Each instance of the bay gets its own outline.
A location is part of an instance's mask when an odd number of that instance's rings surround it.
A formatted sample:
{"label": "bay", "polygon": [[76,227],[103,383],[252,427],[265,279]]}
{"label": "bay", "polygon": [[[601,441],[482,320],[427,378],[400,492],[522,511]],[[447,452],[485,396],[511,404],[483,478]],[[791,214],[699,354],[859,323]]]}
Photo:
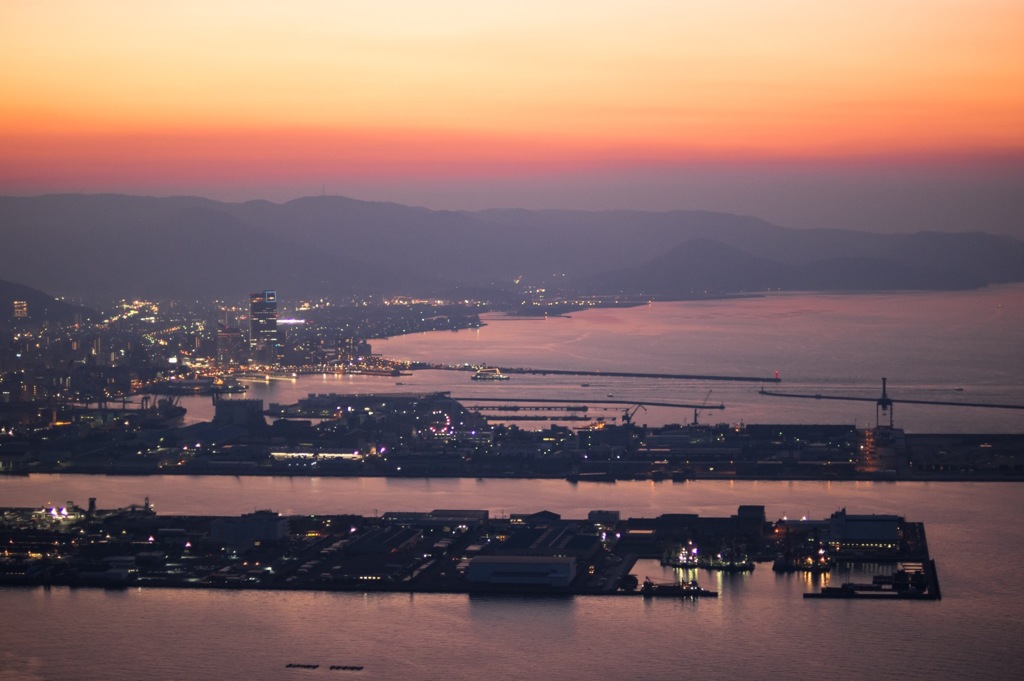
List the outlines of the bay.
{"label": "bay", "polygon": [[[500,480],[195,477],[118,477],[53,475],[0,479],[0,506],[35,506],[96,497],[101,508],[124,506],[150,496],[159,514],[239,514],[266,507],[282,513],[382,513],[388,510],[483,508],[495,515],[548,509],[571,519],[595,509],[614,509],[629,517],[681,512],[729,516],[741,504],[764,504],[769,518],[824,517],[843,506],[853,513],[896,513],[924,523],[943,587],[939,602],[807,601],[801,594],[822,584],[797,575],[775,575],[764,565],[742,577],[699,573],[702,585],[720,591],[720,599],[686,602],[615,598],[528,599],[439,595],[289,593],[231,591],[0,589],[0,679],[290,679],[356,676],[367,679],[671,679],[685,677],[752,679],[809,675],[829,679],[1015,678],[1024,663],[1019,612],[1024,605],[1017,568],[1024,559],[1024,489],[1017,483],[918,483],[775,481],[628,482],[572,485],[562,480]],[[751,299],[653,304],[637,308],[588,310],[563,318],[523,320],[489,315],[482,329],[424,334],[374,341],[374,350],[389,357],[436,362],[592,370],[783,376],[782,390],[876,396],[886,375],[892,397],[1024,403],[1024,285],[964,292],[844,295],[785,294]],[[726,411],[700,412],[701,421],[875,424],[873,404],[787,400],[757,395],[758,384],[518,375],[499,385],[479,385],[460,372],[424,371],[405,378],[311,376],[251,385],[249,396],[287,404],[314,392],[449,391],[458,396],[622,397],[624,402],[669,401],[726,403]],[[913,432],[1022,432],[1022,412],[896,404],[895,424]],[[636,417],[653,425],[691,420],[693,410],[648,408]],[[207,420],[213,413],[208,398],[188,398],[190,420]],[[640,562],[634,574],[667,579],[673,575],[655,562]],[[361,672],[330,671],[331,665],[364,665]],[[319,663],[317,670],[286,668],[287,663]]]}
{"label": "bay", "polygon": [[[899,399],[1024,405],[1024,285],[1014,284],[971,291],[844,295],[782,294],[740,299],[654,303],[640,307],[592,309],[562,317],[530,318],[484,315],[481,329],[422,333],[373,341],[373,351],[389,358],[455,365],[468,363],[545,369],[771,377],[778,371],[783,383],[767,388],[785,392],[879,398],[882,377],[887,377],[889,397]],[[573,403],[613,398],[622,404],[591,407],[590,416],[618,420],[625,409],[647,402],[724,405],[724,410],[703,410],[697,415],[701,423],[837,423],[869,428],[877,424],[874,403],[767,397],[758,393],[762,383],[578,376],[516,375],[504,382],[470,381],[468,372],[418,371],[403,377],[308,375],[283,380],[251,381],[248,397],[289,404],[312,393],[422,392],[447,391],[456,397],[547,398]],[[1024,411],[896,403],[893,423],[909,432],[956,433],[1024,433]],[[693,421],[693,409],[644,406],[635,416],[636,422],[652,426]],[[184,398],[192,421],[213,418],[210,398]]]}
{"label": "bay", "polygon": [[[29,499],[97,496],[103,508],[149,494],[160,514],[192,510],[201,496],[203,512],[246,512],[256,505],[286,512],[363,513],[367,508],[425,510],[440,507],[487,508],[494,514],[549,509],[569,517],[584,517],[587,510],[614,508],[630,517],[677,511],[729,516],[740,503],[765,504],[769,517],[824,517],[843,506],[853,513],[899,513],[925,523],[932,554],[938,563],[944,598],[939,602],[806,601],[801,594],[824,583],[801,575],[775,575],[764,563],[749,575],[697,574],[703,586],[719,590],[721,598],[691,602],[602,597],[537,599],[432,595],[302,593],[133,589],[117,592],[87,589],[1,589],[0,679],[333,678],[329,665],[363,665],[360,679],[595,678],[671,679],[693,674],[708,678],[752,679],[809,674],[831,678],[1014,678],[1024,658],[1019,642],[1022,599],[1017,568],[1024,556],[1019,523],[1024,507],[1019,483],[731,482],[572,484],[563,481],[232,478],[109,478],[67,475],[0,479],[3,504],[22,505]],[[640,561],[633,573],[668,580],[673,573],[652,561]],[[287,669],[288,663],[321,664],[318,670]]]}

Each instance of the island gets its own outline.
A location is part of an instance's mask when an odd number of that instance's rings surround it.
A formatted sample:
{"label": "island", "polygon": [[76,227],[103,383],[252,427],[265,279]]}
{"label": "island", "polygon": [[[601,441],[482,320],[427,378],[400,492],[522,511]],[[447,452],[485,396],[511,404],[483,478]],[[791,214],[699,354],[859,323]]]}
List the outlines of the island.
{"label": "island", "polygon": [[[718,593],[700,588],[695,577],[700,570],[743,572],[765,562],[779,572],[800,571],[823,574],[842,564],[873,564],[880,578],[869,594],[926,599],[940,597],[934,563],[929,557],[923,525],[895,515],[860,515],[841,510],[822,520],[767,520],[763,506],[743,505],[730,517],[716,518],[683,513],[664,514],[653,518],[623,518],[615,510],[593,510],[583,519],[566,519],[550,511],[494,517],[486,510],[389,511],[375,517],[351,515],[281,515],[267,509],[237,516],[158,516],[149,500],[124,508],[101,510],[91,498],[87,506],[0,509],[0,539],[5,547],[0,563],[0,585],[124,588],[140,587],[441,593],[510,593],[528,595],[673,597],[682,598],[716,597]],[[640,558],[657,560],[674,567],[675,581],[659,585],[631,573]],[[864,595],[864,587],[840,587],[821,596]],[[921,577],[910,566],[924,566]]]}

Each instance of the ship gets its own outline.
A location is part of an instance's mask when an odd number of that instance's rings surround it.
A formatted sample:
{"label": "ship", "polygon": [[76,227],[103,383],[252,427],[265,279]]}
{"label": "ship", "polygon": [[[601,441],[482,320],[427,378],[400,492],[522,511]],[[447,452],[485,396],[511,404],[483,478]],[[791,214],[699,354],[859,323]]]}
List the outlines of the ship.
{"label": "ship", "polygon": [[699,568],[699,557],[697,547],[693,546],[692,542],[688,542],[688,546],[676,546],[666,550],[663,555],[660,562],[662,566],[667,566],[686,569]]}
{"label": "ship", "polygon": [[698,549],[691,542],[686,546],[677,546],[666,551],[661,558],[661,565],[684,569],[693,569],[697,568],[727,572],[745,572],[754,570],[754,563],[744,554],[727,549],[715,554],[699,553]]}
{"label": "ship", "polygon": [[179,395],[208,395],[222,393],[243,393],[248,390],[248,386],[239,382],[233,377],[222,378],[205,377],[193,379],[182,379],[178,378],[157,382],[149,386],[148,391],[154,394]]}
{"label": "ship", "polygon": [[645,598],[660,597],[668,596],[673,597],[719,597],[717,592],[708,590],[701,588],[695,580],[680,583],[666,584],[655,584],[650,578],[646,578],[640,590],[641,595]]}
{"label": "ship", "polygon": [[824,549],[820,549],[817,555],[813,554],[807,555],[789,555],[779,554],[775,559],[772,566],[772,571],[781,573],[798,572],[806,572],[814,574],[828,573],[836,565],[836,561],[828,555]]}
{"label": "ship", "polygon": [[177,397],[157,398],[150,408],[148,395],[143,398],[142,408],[140,412],[142,416],[139,426],[145,429],[163,429],[179,427],[182,423],[187,409],[179,405]]}
{"label": "ship", "polygon": [[499,368],[494,367],[489,369],[485,367],[478,370],[471,378],[471,380],[486,381],[500,381],[509,380],[509,376],[501,373]]}

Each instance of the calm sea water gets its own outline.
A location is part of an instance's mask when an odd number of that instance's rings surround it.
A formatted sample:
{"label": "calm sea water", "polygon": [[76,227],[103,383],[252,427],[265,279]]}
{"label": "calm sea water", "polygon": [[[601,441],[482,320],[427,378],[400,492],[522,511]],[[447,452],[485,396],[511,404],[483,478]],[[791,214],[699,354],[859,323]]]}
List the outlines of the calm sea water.
{"label": "calm sea water", "polygon": [[[630,516],[692,511],[707,515],[729,515],[742,503],[766,504],[769,517],[824,517],[842,506],[859,513],[900,513],[925,523],[933,556],[937,559],[944,597],[940,602],[807,601],[801,595],[821,584],[800,575],[776,575],[765,565],[743,577],[698,572],[702,585],[719,590],[720,599],[691,602],[613,598],[536,599],[432,595],[233,592],[133,589],[121,592],[61,589],[0,589],[0,679],[273,679],[336,678],[330,664],[365,665],[359,679],[676,679],[684,677],[748,679],[812,677],[835,679],[1015,678],[1023,662],[1019,566],[1024,558],[1020,519],[1024,513],[1024,488],[1012,483],[635,482],[575,486],[563,481],[210,478],[107,478],[82,475],[0,479],[2,503],[18,505],[96,496],[104,508],[151,497],[160,513],[239,513],[266,506],[285,513],[426,510],[438,507],[488,508],[494,513],[550,509],[569,517],[583,517],[590,509],[615,508]],[[646,560],[633,570],[640,577],[670,580],[672,572]],[[288,663],[321,664],[315,671],[285,669]]]}
{"label": "calm sea water", "polygon": [[[549,509],[570,518],[608,507],[634,517],[681,511],[728,516],[741,504],[765,504],[769,517],[823,517],[844,506],[854,513],[897,513],[925,523],[932,554],[937,559],[944,597],[941,602],[804,601],[802,593],[820,586],[798,575],[776,576],[765,565],[745,576],[698,575],[703,585],[719,590],[721,598],[690,603],[610,598],[534,599],[426,595],[269,593],[158,590],[0,589],[0,679],[289,679],[354,677],[368,679],[675,679],[695,675],[707,679],[820,678],[1016,678],[1023,661],[1019,566],[1024,562],[1024,486],[1013,483],[634,482],[575,486],[562,481],[34,476],[0,479],[0,506],[31,506],[97,497],[101,507],[118,507],[150,497],[161,514],[239,514],[266,507],[284,513],[381,513],[393,509],[486,508],[496,515]],[[376,342],[373,349],[388,356],[443,362],[472,362],[552,368],[767,376],[780,370],[784,390],[876,396],[881,376],[889,377],[892,397],[1024,403],[1024,286],[1009,286],[974,292],[847,296],[779,296],[748,300],[661,304],[624,310],[592,310],[566,318],[530,320],[491,318],[482,330],[425,334]],[[759,397],[756,384],[518,376],[500,385],[475,385],[465,374],[432,371],[398,379],[363,377],[307,377],[252,386],[251,396],[288,403],[311,392],[450,390],[455,396],[498,395],[594,398],[611,393],[624,399],[698,402],[726,402],[726,411],[701,413],[702,421],[874,423],[874,406]],[[897,406],[896,423],[912,431],[1023,432],[1022,412]],[[692,419],[692,411],[649,408],[637,418],[652,424]],[[188,403],[192,419],[210,418],[209,401],[195,398]],[[636,567],[639,577],[669,578],[656,562]],[[331,664],[366,666],[362,672],[329,671]],[[288,663],[321,664],[318,670],[285,669]]]}
{"label": "calm sea water", "polygon": [[[1024,284],[965,292],[870,295],[776,295],[760,298],[699,302],[658,303],[636,308],[590,310],[559,318],[522,319],[491,315],[482,329],[409,335],[373,342],[374,351],[391,358],[453,364],[472,363],[535,368],[768,377],[778,371],[784,383],[768,388],[788,392],[878,398],[883,376],[888,378],[890,398],[1024,405]],[[838,423],[869,427],[877,423],[874,403],[776,398],[757,394],[762,384],[673,380],[519,375],[500,383],[473,382],[464,372],[424,371],[400,379],[362,376],[304,376],[294,380],[250,381],[249,396],[289,404],[313,392],[449,391],[456,397],[540,397],[580,401],[613,397],[627,404],[590,411],[591,415],[617,419],[628,404],[648,402],[725,405],[725,411],[704,411],[698,416],[703,423]],[[1024,411],[895,404],[895,424],[911,432],[1024,432]],[[692,421],[694,410],[647,407],[636,414],[636,421],[653,426]],[[212,407],[207,397],[184,400],[194,421],[212,418]]]}

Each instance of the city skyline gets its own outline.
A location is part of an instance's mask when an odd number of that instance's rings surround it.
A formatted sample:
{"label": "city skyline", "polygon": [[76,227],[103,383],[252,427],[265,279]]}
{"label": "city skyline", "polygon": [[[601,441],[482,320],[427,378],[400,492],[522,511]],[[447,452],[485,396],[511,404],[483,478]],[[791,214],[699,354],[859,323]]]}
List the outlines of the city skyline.
{"label": "city skyline", "polygon": [[385,4],[379,7],[310,1],[287,9],[275,3],[90,3],[8,4],[0,12],[0,83],[6,95],[0,106],[0,193],[117,192],[158,195],[191,194],[235,201],[263,198],[276,201],[323,193],[441,208],[707,209],[752,214],[793,227],[858,228],[880,231],[979,230],[1020,235],[1024,175],[1023,49],[1018,38],[1024,9],[1009,1],[827,5],[795,0],[770,6],[741,1],[713,7],[680,3],[566,3],[495,8],[460,2]]}

